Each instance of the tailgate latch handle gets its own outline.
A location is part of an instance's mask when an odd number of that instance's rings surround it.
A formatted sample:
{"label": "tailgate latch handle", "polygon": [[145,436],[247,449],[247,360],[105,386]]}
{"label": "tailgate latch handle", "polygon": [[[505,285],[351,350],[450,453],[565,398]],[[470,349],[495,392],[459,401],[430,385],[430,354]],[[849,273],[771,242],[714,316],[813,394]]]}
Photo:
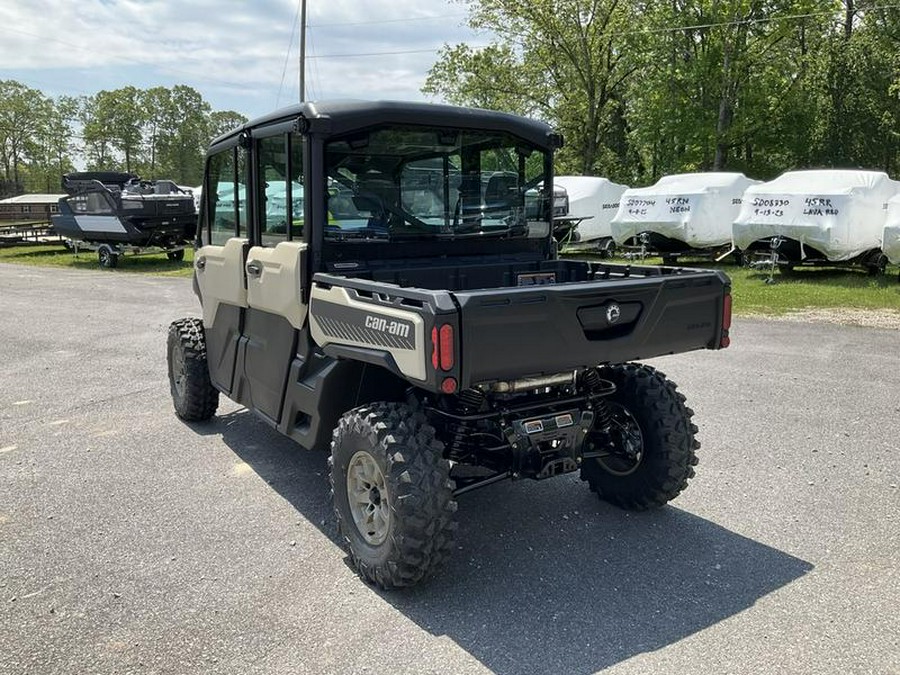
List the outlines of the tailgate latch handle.
{"label": "tailgate latch handle", "polygon": [[246,270],[248,275],[256,277],[261,275],[262,267],[257,261],[252,261],[246,264]]}

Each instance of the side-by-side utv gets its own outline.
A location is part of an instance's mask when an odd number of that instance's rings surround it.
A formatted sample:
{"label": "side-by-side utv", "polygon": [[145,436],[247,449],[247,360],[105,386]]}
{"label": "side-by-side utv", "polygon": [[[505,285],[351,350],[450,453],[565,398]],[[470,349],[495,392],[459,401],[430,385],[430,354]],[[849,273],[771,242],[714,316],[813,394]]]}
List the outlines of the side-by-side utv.
{"label": "side-by-side utv", "polygon": [[[435,571],[453,550],[457,498],[509,478],[542,480],[575,472],[604,500],[627,509],[657,508],[679,495],[695,472],[698,431],[682,393],[656,368],[632,362],[674,353],[728,347],[731,309],[730,280],[719,271],[559,260],[554,239],[553,155],[563,140],[543,123],[496,112],[414,103],[305,103],[256,120],[215,140],[209,151],[194,266],[194,284],[203,316],[173,321],[168,334],[168,369],[175,412],[186,421],[212,419],[221,393],[256,413],[265,423],[309,449],[329,450],[335,517],[355,567],[364,578],[384,589],[413,585]],[[272,200],[277,185],[286,198]]]}

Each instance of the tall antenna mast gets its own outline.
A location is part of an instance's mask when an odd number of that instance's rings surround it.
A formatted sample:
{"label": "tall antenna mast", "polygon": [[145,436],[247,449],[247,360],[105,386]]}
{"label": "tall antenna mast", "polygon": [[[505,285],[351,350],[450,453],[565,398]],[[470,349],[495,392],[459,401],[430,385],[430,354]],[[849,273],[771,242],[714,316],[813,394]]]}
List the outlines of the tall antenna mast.
{"label": "tall antenna mast", "polygon": [[307,0],[301,0],[300,36],[299,73],[299,99],[302,104],[306,99],[305,75],[306,55],[306,20]]}

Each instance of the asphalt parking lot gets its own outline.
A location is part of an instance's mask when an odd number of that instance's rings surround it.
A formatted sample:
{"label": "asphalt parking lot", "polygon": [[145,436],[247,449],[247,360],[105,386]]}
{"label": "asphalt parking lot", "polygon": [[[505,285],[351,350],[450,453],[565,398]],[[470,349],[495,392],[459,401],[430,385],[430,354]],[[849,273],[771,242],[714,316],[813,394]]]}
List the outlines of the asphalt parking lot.
{"label": "asphalt parking lot", "polygon": [[211,424],[186,426],[171,411],[165,367],[165,334],[170,320],[199,312],[188,280],[0,265],[0,673],[592,673],[900,673],[900,331],[738,319],[732,349],[671,357],[654,362],[678,383],[696,412],[702,444],[697,478],[673,505],[649,514],[627,514],[601,503],[572,475],[544,482],[508,483],[460,497],[458,551],[440,578],[411,592],[383,593],[366,586],[350,569],[334,532],[324,453],[303,451],[227,400]]}

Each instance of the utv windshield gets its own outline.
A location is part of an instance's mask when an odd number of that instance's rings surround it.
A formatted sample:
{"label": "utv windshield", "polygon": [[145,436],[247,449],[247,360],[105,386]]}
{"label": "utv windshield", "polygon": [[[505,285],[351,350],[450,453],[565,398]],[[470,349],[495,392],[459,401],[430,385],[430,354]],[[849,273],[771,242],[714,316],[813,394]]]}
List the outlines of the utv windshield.
{"label": "utv windshield", "polygon": [[550,184],[544,177],[550,166],[547,153],[507,133],[391,126],[379,128],[327,143],[325,151],[328,209],[325,239],[331,241],[355,240],[449,239],[490,236],[509,238],[544,237],[549,235],[550,203],[541,186]]}

